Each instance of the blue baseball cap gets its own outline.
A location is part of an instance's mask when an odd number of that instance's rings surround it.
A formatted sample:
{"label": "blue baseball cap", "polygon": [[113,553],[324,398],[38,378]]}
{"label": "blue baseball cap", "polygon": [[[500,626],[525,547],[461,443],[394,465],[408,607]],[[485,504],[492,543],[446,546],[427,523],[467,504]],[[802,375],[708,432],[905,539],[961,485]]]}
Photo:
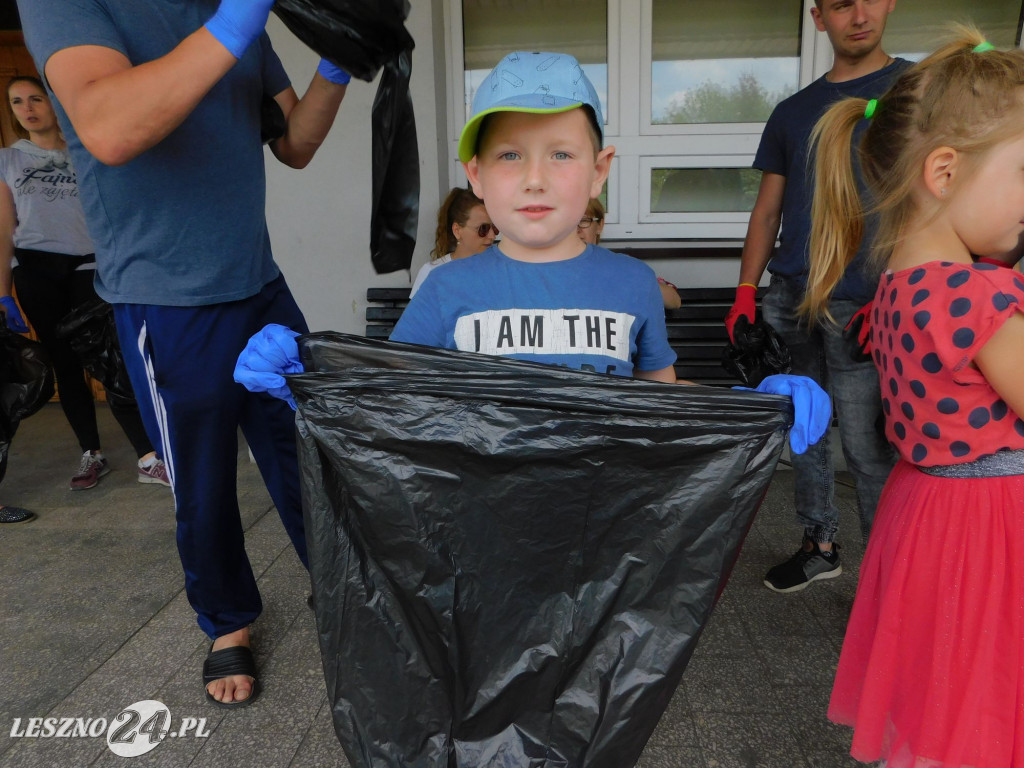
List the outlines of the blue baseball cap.
{"label": "blue baseball cap", "polygon": [[586,105],[594,111],[599,131],[603,137],[603,118],[597,93],[575,58],[566,54],[543,52],[513,52],[505,57],[492,71],[476,92],[473,102],[473,115],[462,130],[458,146],[458,159],[466,163],[476,154],[478,134],[481,122],[487,115],[499,112],[519,112],[545,114],[564,112]]}

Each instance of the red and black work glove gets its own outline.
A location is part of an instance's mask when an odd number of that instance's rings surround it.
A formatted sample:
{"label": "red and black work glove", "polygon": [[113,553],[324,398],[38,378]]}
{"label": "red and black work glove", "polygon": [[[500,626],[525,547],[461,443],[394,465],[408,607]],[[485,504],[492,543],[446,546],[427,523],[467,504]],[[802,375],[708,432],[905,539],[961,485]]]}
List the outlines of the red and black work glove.
{"label": "red and black work glove", "polygon": [[734,302],[725,318],[724,323],[729,336],[730,342],[735,343],[734,328],[737,321],[741,316],[746,317],[751,324],[755,323],[756,309],[755,297],[757,288],[754,284],[744,283],[738,286]]}
{"label": "red and black work glove", "polygon": [[871,323],[870,314],[873,309],[873,302],[869,302],[855,313],[844,329],[843,337],[848,345],[851,358],[856,362],[867,362],[871,360],[872,347],[871,342]]}

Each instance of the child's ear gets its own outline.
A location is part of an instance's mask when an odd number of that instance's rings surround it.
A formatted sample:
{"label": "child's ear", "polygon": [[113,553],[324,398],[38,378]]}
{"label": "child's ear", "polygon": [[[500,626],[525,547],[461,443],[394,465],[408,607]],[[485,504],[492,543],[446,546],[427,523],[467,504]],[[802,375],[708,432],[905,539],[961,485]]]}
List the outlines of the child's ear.
{"label": "child's ear", "polygon": [[595,175],[590,194],[590,198],[598,198],[609,175],[612,160],[616,151],[614,146],[607,146],[598,153],[595,162]]}
{"label": "child's ear", "polygon": [[960,156],[957,150],[947,146],[941,146],[929,153],[924,162],[923,175],[923,180],[925,187],[931,195],[940,200],[945,200],[951,191],[960,164]]}
{"label": "child's ear", "polygon": [[479,172],[478,159],[475,154],[470,161],[462,163],[468,180],[475,195],[482,200],[484,199],[483,191],[479,181]]}

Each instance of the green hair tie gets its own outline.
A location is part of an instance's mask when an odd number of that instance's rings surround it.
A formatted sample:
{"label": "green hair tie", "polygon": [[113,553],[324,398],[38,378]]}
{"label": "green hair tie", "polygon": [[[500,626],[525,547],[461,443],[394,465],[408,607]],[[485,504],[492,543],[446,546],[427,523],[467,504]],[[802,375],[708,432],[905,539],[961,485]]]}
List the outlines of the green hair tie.
{"label": "green hair tie", "polygon": [[864,118],[870,120],[873,116],[875,112],[878,105],[878,99],[872,99],[867,102],[864,112]]}
{"label": "green hair tie", "polygon": [[995,47],[991,42],[985,41],[973,47],[973,52],[978,53],[983,53],[995,49]]}

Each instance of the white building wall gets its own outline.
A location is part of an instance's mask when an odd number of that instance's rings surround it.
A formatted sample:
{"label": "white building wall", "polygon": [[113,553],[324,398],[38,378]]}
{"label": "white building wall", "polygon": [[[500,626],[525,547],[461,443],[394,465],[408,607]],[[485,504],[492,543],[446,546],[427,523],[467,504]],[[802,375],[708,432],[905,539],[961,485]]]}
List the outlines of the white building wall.
{"label": "white building wall", "polygon": [[[332,330],[362,335],[365,324],[366,288],[410,285],[407,271],[378,276],[371,265],[369,248],[371,205],[371,109],[377,86],[353,79],[330,134],[307,169],[295,170],[282,165],[267,151],[267,218],[274,254],[312,330]],[[413,270],[426,261],[433,240],[434,220],[439,203],[437,104],[444,105],[439,93],[443,85],[444,69],[435,67],[435,32],[431,17],[432,2],[413,2],[407,26],[416,43],[411,84],[419,144],[421,184],[419,232]],[[319,61],[318,57],[300,41],[272,14],[267,30],[298,93],[303,94]]]}

